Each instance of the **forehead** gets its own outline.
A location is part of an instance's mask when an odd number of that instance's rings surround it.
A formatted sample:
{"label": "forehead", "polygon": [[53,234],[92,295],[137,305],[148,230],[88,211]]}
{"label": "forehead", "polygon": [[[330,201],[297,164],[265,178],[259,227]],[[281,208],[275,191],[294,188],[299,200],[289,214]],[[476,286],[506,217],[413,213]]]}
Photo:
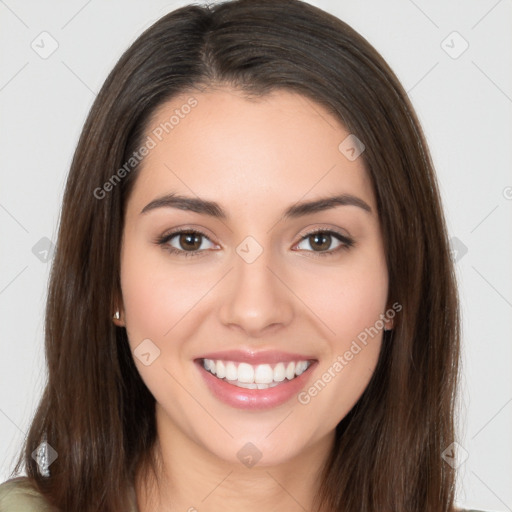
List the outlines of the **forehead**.
{"label": "forehead", "polygon": [[287,203],[335,192],[357,193],[369,203],[374,204],[371,183],[362,158],[351,161],[339,147],[350,135],[342,124],[321,105],[302,95],[285,90],[279,90],[257,99],[249,99],[240,91],[225,88],[204,92],[195,91],[177,96],[159,107],[150,119],[144,139],[151,138],[153,146],[143,161],[133,194],[144,201],[157,194],[173,191],[210,198],[232,204],[251,200],[268,202],[275,201]]}

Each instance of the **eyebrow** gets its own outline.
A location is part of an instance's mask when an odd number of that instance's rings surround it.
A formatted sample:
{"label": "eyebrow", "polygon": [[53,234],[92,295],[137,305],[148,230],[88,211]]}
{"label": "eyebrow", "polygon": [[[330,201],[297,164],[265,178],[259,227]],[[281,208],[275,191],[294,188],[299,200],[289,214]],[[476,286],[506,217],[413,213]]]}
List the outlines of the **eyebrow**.
{"label": "eyebrow", "polygon": [[[153,200],[149,203],[141,210],[140,215],[159,208],[176,208],[182,210],[186,210],[224,220],[228,218],[227,214],[218,203],[203,199],[184,196],[176,194],[168,194]],[[351,194],[341,194],[304,202],[299,202],[287,208],[282,216],[285,218],[297,218],[325,210],[331,209],[337,206],[355,206],[371,214],[373,209],[363,200],[358,197]]]}

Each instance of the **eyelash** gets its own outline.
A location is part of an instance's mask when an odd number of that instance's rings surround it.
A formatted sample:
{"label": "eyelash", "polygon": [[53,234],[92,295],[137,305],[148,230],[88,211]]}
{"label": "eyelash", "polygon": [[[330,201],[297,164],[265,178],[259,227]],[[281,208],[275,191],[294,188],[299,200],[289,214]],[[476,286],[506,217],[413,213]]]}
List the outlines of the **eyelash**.
{"label": "eyelash", "polygon": [[[331,235],[343,244],[333,250],[323,251],[306,251],[314,253],[317,256],[323,257],[336,255],[341,251],[347,251],[352,248],[355,244],[354,240],[336,231],[327,229],[315,229],[301,236],[299,244],[311,236],[318,233]],[[204,250],[199,251],[186,251],[177,249],[168,245],[168,242],[178,235],[183,234],[190,234],[199,235],[204,237],[211,241],[207,235],[199,230],[195,229],[183,229],[169,233],[158,238],[155,243],[161,246],[170,253],[181,256],[190,257],[198,256],[202,254]]]}

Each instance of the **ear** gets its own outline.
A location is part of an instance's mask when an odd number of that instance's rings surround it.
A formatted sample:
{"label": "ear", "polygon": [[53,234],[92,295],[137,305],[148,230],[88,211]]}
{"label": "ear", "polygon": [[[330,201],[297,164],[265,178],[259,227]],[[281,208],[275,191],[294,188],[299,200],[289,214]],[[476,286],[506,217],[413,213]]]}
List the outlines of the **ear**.
{"label": "ear", "polygon": [[393,329],[394,324],[393,319],[386,318],[384,321],[384,329],[385,331],[389,331]]}

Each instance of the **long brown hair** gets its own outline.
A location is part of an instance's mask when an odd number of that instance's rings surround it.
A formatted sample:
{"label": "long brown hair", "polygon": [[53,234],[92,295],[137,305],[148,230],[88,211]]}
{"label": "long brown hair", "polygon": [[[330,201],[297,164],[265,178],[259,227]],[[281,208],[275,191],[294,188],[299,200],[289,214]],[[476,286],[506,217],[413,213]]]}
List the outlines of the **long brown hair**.
{"label": "long brown hair", "polygon": [[[63,510],[117,512],[128,508],[127,495],[139,467],[156,467],[152,455],[156,441],[155,400],[137,373],[124,328],[114,327],[111,317],[121,293],[119,276],[121,239],[126,201],[137,175],[138,164],[110,187],[103,187],[142,144],[149,119],[161,103],[195,88],[226,84],[245,92],[250,97],[259,97],[279,88],[297,92],[324,106],[364,143],[363,159],[374,187],[383,234],[389,277],[389,302],[403,306],[392,331],[385,334],[377,367],[365,392],[336,428],[335,444],[323,471],[317,502],[319,510],[345,511],[446,512],[453,509],[454,471],[440,456],[454,440],[454,400],[458,380],[459,322],[457,290],[437,184],[429,152],[415,112],[397,78],[373,46],[341,20],[317,8],[297,0],[240,0],[209,6],[187,6],[167,14],[143,33],[120,59],[102,87],[86,121],[71,166],[63,200],[58,239],[51,272],[45,324],[45,352],[49,377],[13,475],[23,462],[28,476],[52,504]],[[59,457],[50,465],[51,476],[42,477],[31,454],[45,437]]]}

